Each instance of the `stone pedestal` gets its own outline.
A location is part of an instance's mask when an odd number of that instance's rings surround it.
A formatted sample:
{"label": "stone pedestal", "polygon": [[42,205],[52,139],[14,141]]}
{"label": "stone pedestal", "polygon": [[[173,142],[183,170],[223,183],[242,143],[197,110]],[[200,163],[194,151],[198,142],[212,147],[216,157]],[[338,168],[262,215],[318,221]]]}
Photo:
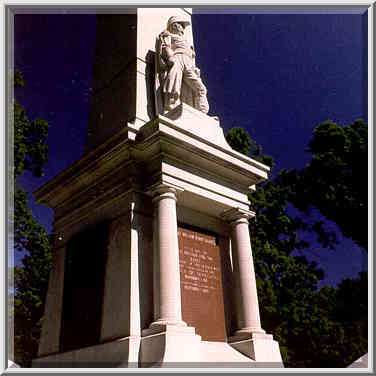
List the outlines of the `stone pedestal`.
{"label": "stone pedestal", "polygon": [[[268,361],[274,366],[282,366],[278,344],[261,327],[248,221],[254,214],[249,211],[248,188],[267,178],[268,167],[232,150],[227,144],[218,121],[183,104],[166,116],[160,116],[141,127],[133,141],[122,130],[101,146],[89,153],[36,192],[37,200],[55,208],[55,230],[59,235],[46,306],[46,315],[38,358],[34,365],[63,367],[74,362],[78,365],[98,366],[98,359],[115,367],[155,367],[177,364],[181,366],[214,362],[215,366],[241,364],[251,368]],[[64,248],[72,249],[73,239],[96,223],[105,224],[108,235],[104,252],[106,258],[99,334],[97,338],[92,337],[88,346],[79,348],[61,340],[64,328],[69,328],[71,320],[78,320],[74,309],[66,306],[64,295]],[[180,272],[189,273],[184,276],[185,286],[205,297],[211,287],[208,278],[220,278],[221,300],[217,309],[224,306],[223,319],[218,321],[224,325],[227,341],[209,342],[182,316]],[[188,242],[180,251],[185,252],[193,267],[179,265],[178,227],[182,225],[199,230],[190,233],[201,239],[197,244],[205,244],[204,240],[218,246],[220,270],[214,272],[211,260],[200,267],[200,258],[212,257],[202,249],[191,248]],[[201,138],[201,129],[212,128],[205,138]],[[69,341],[84,334],[77,331]],[[72,252],[88,252],[83,247]],[[205,238],[200,232],[214,235]]]}
{"label": "stone pedestal", "polygon": [[254,360],[267,368],[271,366],[276,367],[283,367],[283,365],[278,342],[276,342],[271,334],[257,333],[253,332],[253,333],[246,334],[242,333],[230,338],[229,341],[230,345],[235,349],[246,356]]}
{"label": "stone pedestal", "polygon": [[159,367],[179,365],[186,367],[191,363],[198,363],[202,360],[201,337],[195,333],[195,329],[192,327],[166,324],[168,325],[159,325],[143,331],[143,335],[140,352],[140,367]]}

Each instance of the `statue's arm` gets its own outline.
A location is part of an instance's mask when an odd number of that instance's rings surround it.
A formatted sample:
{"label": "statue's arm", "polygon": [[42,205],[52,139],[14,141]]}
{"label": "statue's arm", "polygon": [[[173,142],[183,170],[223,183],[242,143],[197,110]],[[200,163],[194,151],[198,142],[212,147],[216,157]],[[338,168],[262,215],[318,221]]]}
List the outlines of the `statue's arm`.
{"label": "statue's arm", "polygon": [[161,55],[169,66],[173,65],[174,61],[175,61],[174,54],[174,53],[171,47],[171,38],[170,34],[166,31],[163,31],[159,36],[160,46],[161,48],[160,53]]}

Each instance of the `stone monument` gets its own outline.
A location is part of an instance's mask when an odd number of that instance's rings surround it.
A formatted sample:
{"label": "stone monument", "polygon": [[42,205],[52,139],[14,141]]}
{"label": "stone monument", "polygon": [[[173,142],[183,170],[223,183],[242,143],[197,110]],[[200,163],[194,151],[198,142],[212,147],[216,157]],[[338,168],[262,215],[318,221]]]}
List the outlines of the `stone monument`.
{"label": "stone monument", "polygon": [[203,365],[235,367],[283,367],[278,344],[261,326],[248,222],[255,214],[249,210],[248,191],[267,178],[268,167],[233,150],[227,143],[218,119],[207,115],[208,107],[205,87],[195,64],[190,9],[139,9],[122,14],[97,16],[97,35],[92,104],[89,121],[86,151],[78,161],[35,192],[36,200],[55,209],[54,228],[56,235],[53,266],[51,271],[38,358],[33,362],[34,367],[186,367]]}

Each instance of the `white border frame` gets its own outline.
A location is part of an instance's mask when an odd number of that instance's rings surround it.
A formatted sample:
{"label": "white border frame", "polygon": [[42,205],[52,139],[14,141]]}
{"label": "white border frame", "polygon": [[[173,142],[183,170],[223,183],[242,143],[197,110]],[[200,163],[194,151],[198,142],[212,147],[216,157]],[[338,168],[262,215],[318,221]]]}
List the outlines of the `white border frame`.
{"label": "white border frame", "polygon": [[[12,373],[102,373],[189,373],[193,372],[214,373],[277,373],[369,373],[373,371],[373,324],[373,285],[373,201],[373,143],[374,139],[373,128],[373,102],[374,78],[373,73],[374,65],[374,51],[373,46],[375,5],[369,1],[333,1],[329,2],[323,1],[293,1],[287,2],[279,0],[270,1],[270,0],[252,3],[246,0],[240,0],[232,4],[210,1],[203,3],[198,0],[190,0],[189,7],[199,6],[214,7],[228,6],[233,8],[240,7],[275,7],[283,9],[315,7],[333,7],[334,10],[343,7],[352,7],[356,8],[367,7],[368,21],[368,118],[370,142],[368,147],[369,167],[369,193],[368,197],[369,203],[368,219],[369,237],[368,263],[369,267],[368,295],[369,299],[369,350],[368,357],[369,361],[368,368],[338,368],[334,369],[322,368],[317,369],[293,368],[278,369],[256,368],[251,369],[215,368],[198,368],[188,369],[174,368],[148,369],[143,368],[135,369],[99,369],[91,368],[87,369],[69,368],[54,369],[24,368],[13,368],[13,361],[8,361],[6,352],[7,330],[7,289],[7,236],[6,232],[8,218],[6,200],[7,196],[6,184],[7,162],[6,158],[7,140],[6,126],[3,131],[4,145],[2,157],[5,162],[1,164],[4,180],[1,189],[0,207],[4,209],[3,223],[1,227],[0,238],[5,240],[5,249],[1,261],[4,266],[4,276],[1,280],[0,289],[1,307],[0,312],[1,322],[0,331],[4,348],[1,352],[0,365],[1,372]],[[181,1],[166,0],[163,4],[152,1],[125,2],[120,0],[112,0],[110,4],[102,1],[94,1],[82,0],[78,3],[73,0],[65,0],[64,2],[39,0],[38,4],[30,1],[14,0],[3,2],[9,8],[1,7],[1,13],[2,30],[7,30],[7,12],[13,7],[24,7],[30,9],[62,8],[77,7],[87,8],[101,6],[108,8],[115,7],[156,7],[160,6],[169,7],[188,7]],[[6,39],[7,35],[4,31],[2,41],[2,50],[5,56],[1,61],[3,88],[3,99],[1,103],[4,115],[4,125],[6,118],[6,101],[7,67],[4,63],[7,57],[7,53],[5,49],[8,45]]]}

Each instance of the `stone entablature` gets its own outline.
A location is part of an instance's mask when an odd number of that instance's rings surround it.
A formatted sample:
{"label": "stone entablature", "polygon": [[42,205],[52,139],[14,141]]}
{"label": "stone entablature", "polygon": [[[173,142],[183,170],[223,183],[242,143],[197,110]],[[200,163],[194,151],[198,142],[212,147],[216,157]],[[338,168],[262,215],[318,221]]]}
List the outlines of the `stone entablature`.
{"label": "stone entablature", "polygon": [[[226,210],[236,207],[247,211],[249,207],[248,194],[250,187],[266,179],[269,168],[261,163],[234,151],[227,145],[219,122],[184,104],[180,110],[182,114],[178,122],[161,115],[141,128],[134,140],[129,138],[127,130],[121,131],[96,149],[87,153],[79,160],[48,183],[35,192],[36,199],[41,203],[47,204],[56,211],[54,224],[56,233],[65,232],[72,226],[76,227],[85,222],[88,217],[105,217],[107,211],[121,212],[121,199],[130,190],[142,193],[148,191],[153,184],[162,183],[175,185],[183,189],[179,196],[179,204],[207,214],[216,217]],[[215,140],[200,138],[201,129],[208,125],[217,129],[212,134]],[[223,139],[219,146],[215,144],[221,134]],[[185,109],[187,109],[187,120],[185,120]],[[196,122],[192,115],[197,115]],[[189,122],[189,127],[184,126]]]}

